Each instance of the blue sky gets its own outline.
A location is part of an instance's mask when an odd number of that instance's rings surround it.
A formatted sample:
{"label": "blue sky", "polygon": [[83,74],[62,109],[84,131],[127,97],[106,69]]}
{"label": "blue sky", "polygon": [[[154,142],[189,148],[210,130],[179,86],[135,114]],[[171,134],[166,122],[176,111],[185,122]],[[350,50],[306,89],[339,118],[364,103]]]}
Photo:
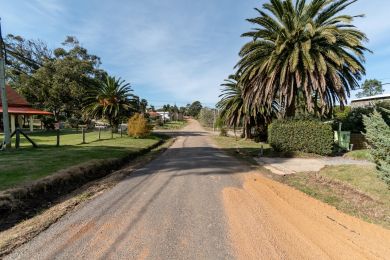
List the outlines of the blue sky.
{"label": "blue sky", "polygon": [[[4,34],[10,33],[28,38],[45,40],[51,47],[58,47],[67,35],[76,36],[83,46],[102,58],[102,67],[112,75],[119,76],[131,83],[137,95],[147,99],[157,107],[165,103],[182,105],[199,99],[204,105],[213,106],[218,99],[220,84],[232,71],[238,59],[238,51],[247,39],[241,39],[239,35],[252,27],[244,19],[256,16],[253,7],[260,7],[264,1],[246,0],[128,0],[105,1],[101,0],[0,0],[0,14],[2,21]],[[349,9],[350,14],[366,14],[365,18],[356,20],[355,24],[366,33],[370,39],[368,46],[375,54],[367,54],[367,78],[376,78],[390,83],[390,21],[388,13],[390,1],[378,0],[360,0]],[[386,92],[390,93],[390,86],[386,86]]]}

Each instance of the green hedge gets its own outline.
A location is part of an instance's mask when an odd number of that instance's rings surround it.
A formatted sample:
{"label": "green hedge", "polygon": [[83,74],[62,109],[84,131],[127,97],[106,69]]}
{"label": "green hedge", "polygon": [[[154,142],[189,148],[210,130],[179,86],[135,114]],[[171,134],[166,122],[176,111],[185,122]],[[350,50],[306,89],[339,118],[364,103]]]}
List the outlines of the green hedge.
{"label": "green hedge", "polygon": [[299,151],[309,153],[314,153],[322,155],[327,155],[331,154],[334,141],[332,126],[329,124],[325,124],[319,121],[303,120],[279,120],[274,122],[269,126],[268,131],[269,136],[268,140],[273,149],[280,152],[286,152]]}

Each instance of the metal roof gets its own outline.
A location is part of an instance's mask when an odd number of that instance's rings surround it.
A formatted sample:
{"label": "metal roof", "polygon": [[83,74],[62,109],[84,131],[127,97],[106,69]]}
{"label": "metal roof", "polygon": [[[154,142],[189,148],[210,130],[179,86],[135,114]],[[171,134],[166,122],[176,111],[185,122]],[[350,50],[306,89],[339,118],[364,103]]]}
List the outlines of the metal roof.
{"label": "metal roof", "polygon": [[390,92],[389,94],[385,93],[385,94],[378,95],[366,97],[355,99],[351,100],[351,104],[353,102],[362,101],[366,101],[380,99],[390,99]]}

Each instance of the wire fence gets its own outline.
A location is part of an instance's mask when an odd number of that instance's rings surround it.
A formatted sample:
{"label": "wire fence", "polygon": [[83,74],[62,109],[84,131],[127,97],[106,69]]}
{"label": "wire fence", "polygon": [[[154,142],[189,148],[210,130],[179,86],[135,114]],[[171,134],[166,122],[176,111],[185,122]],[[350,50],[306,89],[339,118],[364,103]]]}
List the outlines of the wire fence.
{"label": "wire fence", "polygon": [[[101,127],[90,129],[82,127],[77,129],[70,129],[48,130],[41,130],[30,132],[26,130],[18,129],[13,133],[11,141],[11,146],[16,148],[31,147],[31,146],[36,147],[59,146],[70,145],[80,145],[100,141],[127,137],[127,131],[122,127],[114,131],[109,127]],[[0,132],[0,139],[4,138]]]}

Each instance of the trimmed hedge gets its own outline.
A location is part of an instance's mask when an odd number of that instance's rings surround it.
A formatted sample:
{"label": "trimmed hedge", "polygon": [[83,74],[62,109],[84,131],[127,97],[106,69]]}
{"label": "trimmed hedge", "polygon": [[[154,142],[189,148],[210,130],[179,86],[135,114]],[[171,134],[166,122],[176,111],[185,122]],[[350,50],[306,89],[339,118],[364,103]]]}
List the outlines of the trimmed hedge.
{"label": "trimmed hedge", "polygon": [[280,152],[289,152],[298,151],[323,155],[331,155],[334,142],[334,138],[331,124],[325,124],[319,121],[307,120],[278,120],[271,124],[268,129],[268,141],[274,150]]}

